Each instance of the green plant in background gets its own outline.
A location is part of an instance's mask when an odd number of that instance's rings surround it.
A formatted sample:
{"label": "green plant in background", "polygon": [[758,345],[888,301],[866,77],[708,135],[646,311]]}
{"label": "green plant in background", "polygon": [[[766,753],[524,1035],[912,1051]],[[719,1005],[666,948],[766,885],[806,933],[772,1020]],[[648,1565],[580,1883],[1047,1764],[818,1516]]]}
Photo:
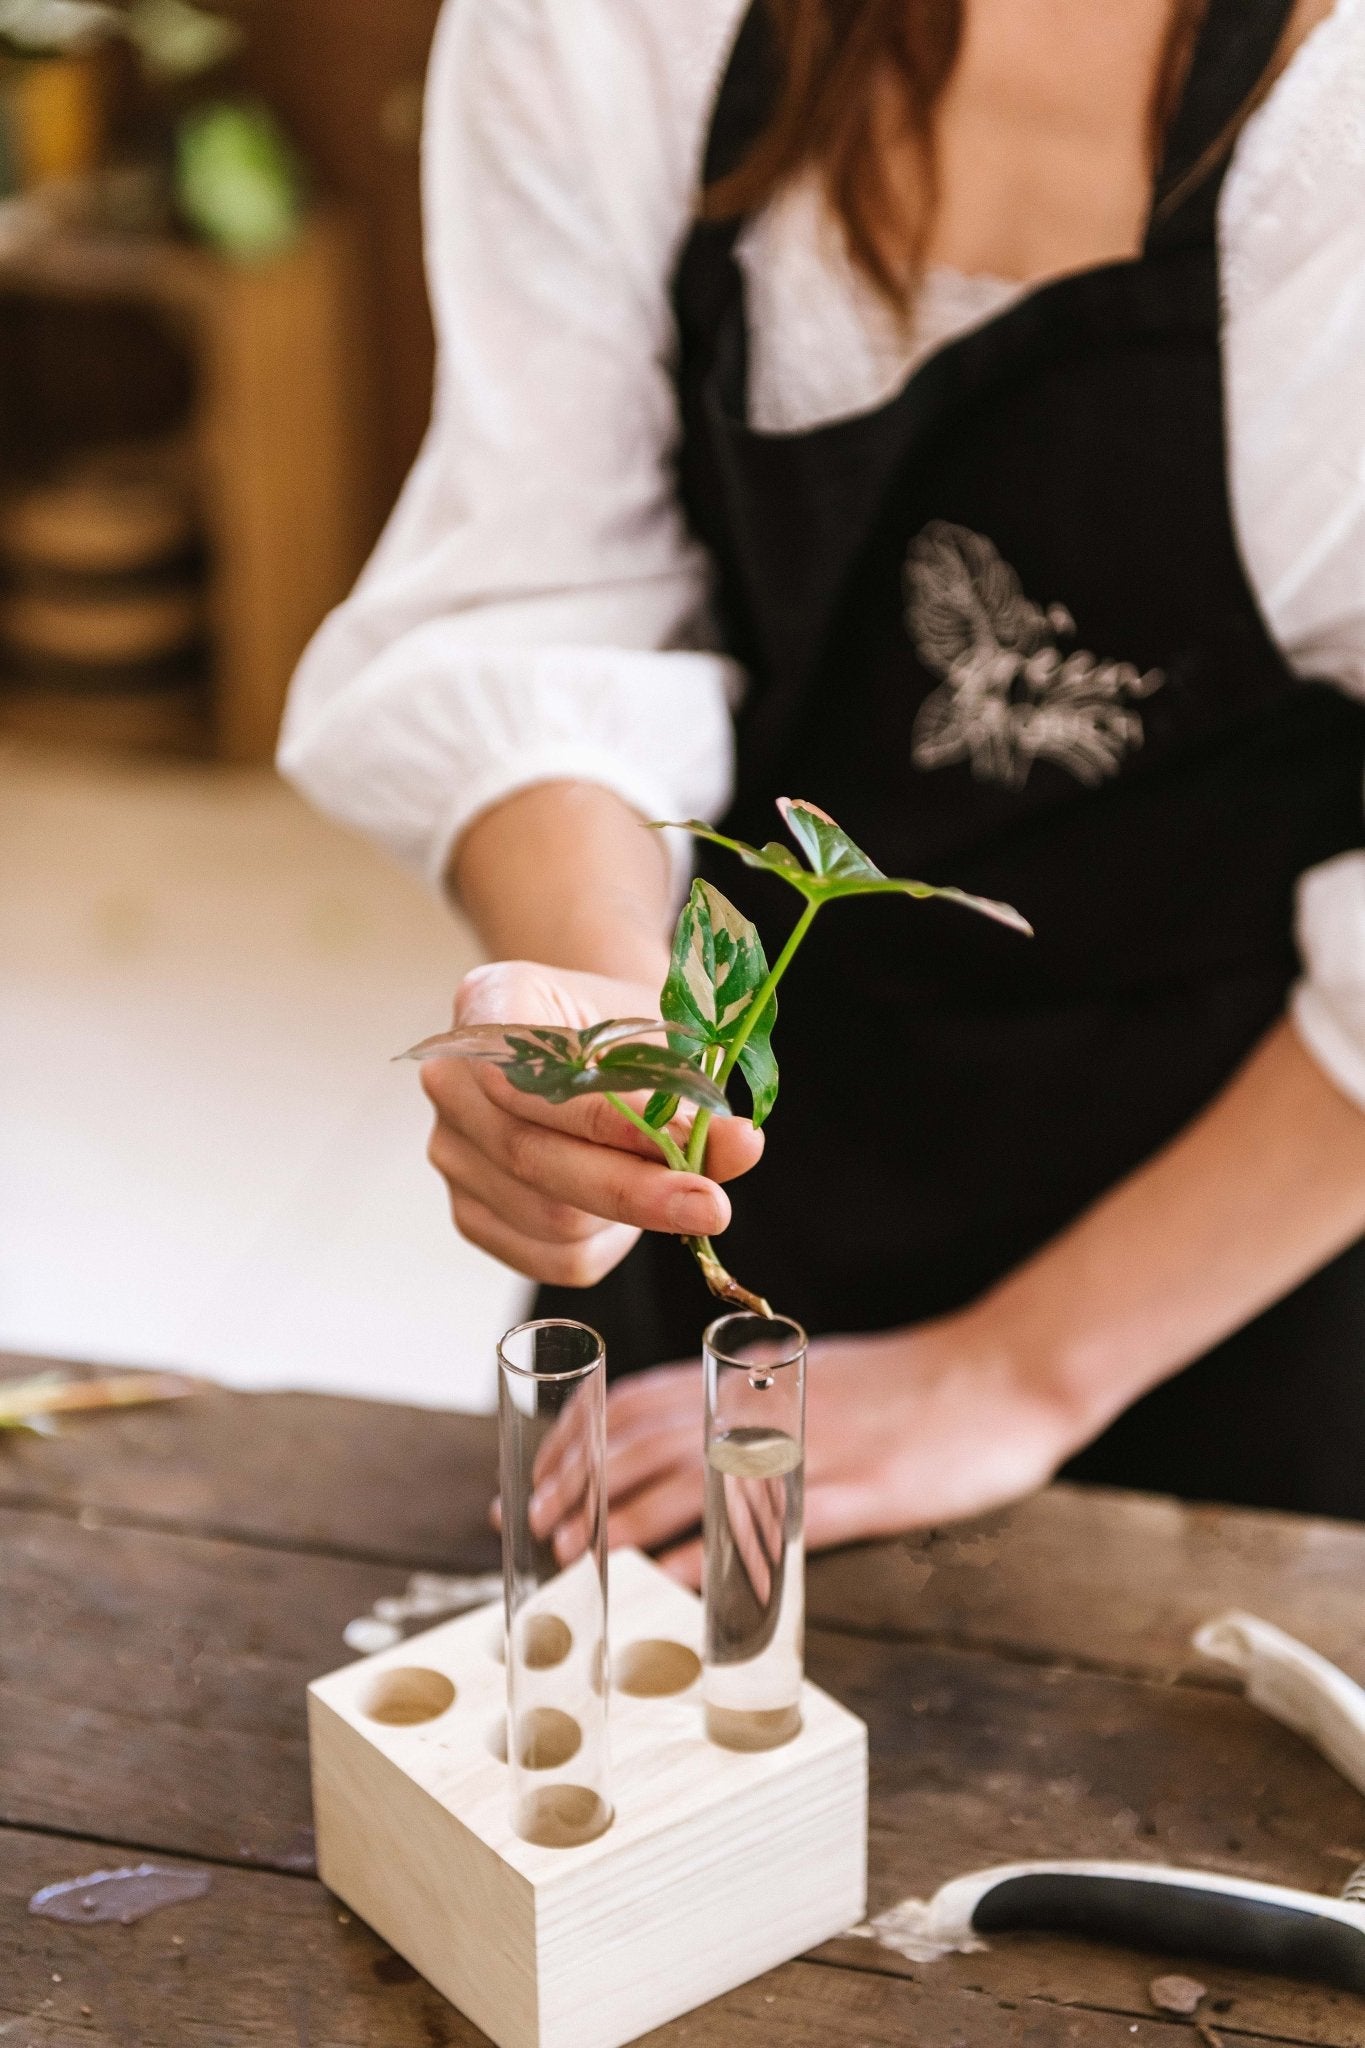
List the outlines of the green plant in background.
{"label": "green plant in background", "polygon": [[[189,0],[127,0],[119,6],[101,0],[0,0],[0,54],[29,67],[51,60],[74,59],[118,39],[136,51],[145,79],[172,112],[174,137],[172,169],[176,202],[183,220],[205,240],[236,260],[257,261],[281,252],[297,238],[303,217],[304,183],[296,153],[269,108],[252,101],[232,100],[186,105],[187,90],[208,77],[240,48],[245,37],[239,24]],[[17,181],[13,165],[3,185],[10,190]]]}
{"label": "green plant in background", "polygon": [[179,124],[176,147],[176,194],[182,214],[203,237],[226,253],[246,262],[263,259],[288,247],[299,233],[302,210],[302,179],[294,150],[270,110],[261,104],[224,102],[196,109]]}
{"label": "green plant in background", "polygon": [[[603,1094],[617,1111],[651,1140],[672,1170],[702,1172],[711,1118],[732,1114],[725,1086],[737,1066],[749,1090],[754,1125],[764,1123],[778,1098],[778,1069],[772,1046],[779,985],[823,906],[839,900],[881,895],[945,900],[1029,935],[1030,925],[1010,906],[951,888],[886,876],[823,809],[803,800],[782,798],[777,806],[804,860],[779,841],[754,848],[694,820],[677,827],[734,852],[746,866],[778,876],[804,899],[797,921],[771,968],[755,926],[711,883],[697,879],[678,921],[658,1020],[611,1020],[582,1031],[514,1024],[467,1026],[423,1041],[399,1057],[420,1060],[460,1057],[496,1063],[515,1087],[562,1104],[589,1093]],[[769,1315],[769,1304],[730,1276],[707,1238],[685,1239],[711,1292],[723,1301]],[[684,1100],[695,1105],[695,1117],[684,1149],[667,1128]],[[642,1114],[622,1098],[647,1088],[654,1090]]]}

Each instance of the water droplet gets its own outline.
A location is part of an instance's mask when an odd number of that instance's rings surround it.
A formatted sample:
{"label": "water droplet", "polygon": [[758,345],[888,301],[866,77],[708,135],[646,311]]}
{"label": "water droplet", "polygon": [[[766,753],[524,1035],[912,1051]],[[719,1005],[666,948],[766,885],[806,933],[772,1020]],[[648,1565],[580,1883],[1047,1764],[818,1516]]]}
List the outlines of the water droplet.
{"label": "water droplet", "polygon": [[206,1869],[182,1866],[172,1868],[143,1863],[137,1866],[98,1872],[44,1886],[29,1900],[29,1912],[54,1920],[73,1922],[120,1921],[127,1925],[163,1907],[202,1897],[211,1885],[211,1873]]}

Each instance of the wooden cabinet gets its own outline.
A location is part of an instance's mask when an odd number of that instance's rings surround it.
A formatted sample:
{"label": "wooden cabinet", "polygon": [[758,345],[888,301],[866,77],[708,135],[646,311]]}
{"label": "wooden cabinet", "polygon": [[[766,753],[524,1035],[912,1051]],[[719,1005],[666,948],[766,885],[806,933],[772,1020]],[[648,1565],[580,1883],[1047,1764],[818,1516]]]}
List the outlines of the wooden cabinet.
{"label": "wooden cabinet", "polygon": [[[232,761],[270,758],[289,676],[314,627],[352,584],[370,537],[364,448],[358,271],[352,229],[340,214],[321,212],[289,253],[255,266],[232,263],[200,248],[172,240],[54,238],[0,261],[0,307],[74,305],[89,311],[138,309],[183,361],[185,419],[180,425],[188,444],[204,534],[212,740],[214,752]],[[99,432],[79,370],[68,379],[81,433]],[[12,420],[11,441],[27,423]]]}
{"label": "wooden cabinet", "polygon": [[[422,85],[441,0],[270,0],[268,7],[251,0],[240,8],[249,39],[244,61],[250,83],[275,107],[299,142],[323,189],[341,201],[356,226],[362,325],[366,345],[365,384],[373,433],[371,485],[366,508],[372,534],[388,510],[416,453],[429,415],[432,371],[432,333],[423,273],[419,180],[419,148]],[[457,0],[457,4],[482,5],[484,0]]]}

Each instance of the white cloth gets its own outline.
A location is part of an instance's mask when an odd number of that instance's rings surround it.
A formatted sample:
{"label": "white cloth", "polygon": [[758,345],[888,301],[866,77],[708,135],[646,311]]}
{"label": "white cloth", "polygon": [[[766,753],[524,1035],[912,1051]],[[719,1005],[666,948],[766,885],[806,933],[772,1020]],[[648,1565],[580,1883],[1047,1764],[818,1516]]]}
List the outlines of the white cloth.
{"label": "white cloth", "polygon": [[[423,452],[357,589],[321,627],[294,680],[280,751],[280,768],[312,799],[438,881],[459,835],[481,810],[528,784],[563,777],[602,782],[648,816],[719,816],[731,787],[731,707],[743,677],[714,647],[705,557],[687,535],[670,474],[677,433],[668,283],[690,220],[710,111],[743,0],[446,0],[430,65],[424,155],[428,268],[441,346],[433,418]],[[1365,698],[1365,0],[1338,0],[1241,134],[1220,202],[1231,501],[1249,576],[1272,632],[1293,667]],[[753,357],[751,404],[759,427],[798,429],[880,404],[928,349],[998,310],[1017,286],[932,272],[909,344],[850,267],[808,186],[797,186],[748,228],[742,240]],[[1301,890],[1300,936],[1308,973],[1293,1010],[1305,1042],[1343,1088],[1365,1107],[1365,852],[1327,864]]]}

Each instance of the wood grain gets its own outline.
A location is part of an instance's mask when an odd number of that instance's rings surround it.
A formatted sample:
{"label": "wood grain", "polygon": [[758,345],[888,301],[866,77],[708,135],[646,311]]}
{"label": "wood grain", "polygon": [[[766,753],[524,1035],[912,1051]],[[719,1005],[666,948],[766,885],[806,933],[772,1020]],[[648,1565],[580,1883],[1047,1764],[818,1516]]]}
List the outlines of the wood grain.
{"label": "wood grain", "polygon": [[[333,1673],[311,1688],[309,1720],[319,1869],[329,1886],[505,2048],[615,2048],[863,1920],[866,1905],[868,1768],[865,1728],[814,1685],[802,1687],[800,1734],[779,1748],[744,1755],[705,1741],[700,1705],[701,1602],[632,1549],[610,1559],[610,1632],[614,1657],[630,1643],[673,1642],[693,1651],[693,1686],[674,1697],[611,1696],[610,1827],[574,1854],[519,1837],[512,1824],[508,1767],[489,1753],[488,1727],[503,1720],[507,1671],[494,1653],[486,1613],[448,1621],[374,1660]],[[557,1667],[524,1673],[538,1700],[582,1717],[599,1699],[600,1581],[586,1557],[540,1589],[540,1613],[560,1618],[570,1647]],[[414,1666],[447,1682],[434,1719],[416,1724],[374,1718],[375,1698]],[[572,1756],[555,1775],[561,1784],[598,1785]]]}
{"label": "wood grain", "polygon": [[[1059,1486],[982,1523],[819,1556],[810,1562],[808,1608],[813,1621],[875,1634],[977,1645],[1006,1655],[1218,1684],[1227,1682],[1189,1649],[1197,1624],[1227,1607],[1245,1607],[1291,1630],[1365,1680],[1360,1587],[1365,1585],[1365,1527],[1322,1520],[1187,1505],[1150,1496]],[[498,1552],[485,1515],[495,1484],[495,1429],[491,1419],[304,1394],[250,1395],[212,1389],[174,1409],[136,1410],[71,1423],[59,1440],[16,1439],[0,1445],[0,1501],[93,1513],[440,1569],[494,1569]],[[34,1362],[12,1358],[0,1371],[34,1370]]]}
{"label": "wood grain", "polygon": [[[209,1387],[176,1405],[96,1415],[70,1422],[51,1440],[21,1434],[0,1439],[0,1504],[40,1507],[139,1524],[430,1567],[473,1571],[499,1568],[500,1551],[486,1514],[495,1488],[496,1436],[494,1420],[304,1393],[241,1394]],[[13,1355],[0,1360],[0,1378],[23,1377],[52,1363]]]}
{"label": "wood grain", "polygon": [[[299,1874],[310,1860],[302,1712],[304,1682],[342,1661],[341,1627],[418,1567],[484,1568],[495,1554],[485,1520],[494,1438],[487,1420],[304,1396],[209,1393],[177,1405],[73,1422],[59,1440],[0,1440],[0,1664],[4,1678],[0,1818],[104,1840],[104,1846],[0,1828],[0,2022],[37,2047],[279,2048],[463,2048],[480,2037]],[[973,1866],[1030,1855],[1101,1853],[1187,1861],[1334,1892],[1365,1851],[1365,1804],[1312,1752],[1217,1683],[1192,1683],[1186,1631],[1223,1605],[1249,1605],[1358,1670],[1365,1531],[1056,1488],[990,1524],[817,1559],[811,1584],[811,1630],[811,1675],[870,1722],[873,1772],[871,1894],[873,1910]],[[983,1954],[916,1969],[866,1941],[842,1940],[650,2038],[697,2048],[911,2041],[916,2048],[1178,2047],[1170,2022],[1149,2013],[1147,1982],[1175,1961],[1041,1937],[1014,1937]],[[110,1843],[225,1859],[208,1900],[128,1929],[66,1931],[26,1919],[21,1902],[38,1883],[110,1862]],[[1222,2040],[1361,2048],[1365,2003],[1344,1994],[1198,1965]],[[74,2010],[62,2001],[74,1970],[89,1972]],[[186,1958],[168,1939],[184,1923]]]}
{"label": "wood grain", "polygon": [[[134,1529],[86,1529],[64,1515],[0,1513],[0,1550],[7,1561],[0,1601],[6,1742],[0,1748],[0,1818],[285,1870],[307,1867],[311,1853],[301,1698],[306,1681],[340,1662],[343,1622],[404,1581],[402,1568]],[[1032,1855],[1113,1854],[1187,1861],[1332,1891],[1365,1853],[1365,1805],[1313,1751],[1224,1691],[1022,1663],[970,1650],[813,1630],[808,1642],[811,1675],[870,1723],[872,1768],[871,1902],[874,1910],[975,1866]],[[1089,1982],[1099,2003],[1137,2015],[1142,1968],[1114,1951],[1012,1943],[943,1970],[994,1995],[1070,1999]],[[1305,1988],[1223,1973],[1243,2030],[1350,2048],[1365,2040],[1365,2005]],[[897,1960],[850,1941],[837,1951],[839,1961],[897,1971]]]}
{"label": "wood grain", "polygon": [[1319,1519],[1185,1504],[1155,1496],[1056,1485],[1023,1505],[981,1523],[814,1559],[809,1576],[809,1612],[818,1620],[879,1634],[967,1642],[1007,1654],[1213,1683],[1224,1682],[1189,1646],[1199,1623],[1231,1607],[1245,1608],[1291,1631],[1365,1682],[1361,1589],[1365,1584],[1365,1527]]}
{"label": "wood grain", "polygon": [[[0,2036],[27,2048],[255,2048],[479,2048],[485,2038],[313,1881],[258,1872],[215,1870],[208,1896],[130,1927],[70,1928],[30,1919],[25,1902],[39,1885],[118,1862],[117,1844],[0,1830]],[[1141,2017],[1086,2006],[1084,1976],[1076,1980],[1080,2003],[1062,2007],[1045,1994],[977,1988],[945,1966],[912,1977],[830,1968],[809,1961],[791,1964],[646,2037],[652,2048],[962,2048],[1177,2048],[1196,2039],[1140,2007]],[[1264,2048],[1315,2037],[1258,2033],[1229,2013],[1227,2048]]]}
{"label": "wood grain", "polygon": [[406,1575],[388,1567],[143,1531],[89,1529],[63,1517],[0,1511],[0,1551],[5,1561],[0,1607],[0,1659],[5,1705],[0,1761],[0,1819],[287,1869],[312,1866],[303,1691],[310,1680],[345,1658],[341,1629],[381,1593],[400,1589]]}

